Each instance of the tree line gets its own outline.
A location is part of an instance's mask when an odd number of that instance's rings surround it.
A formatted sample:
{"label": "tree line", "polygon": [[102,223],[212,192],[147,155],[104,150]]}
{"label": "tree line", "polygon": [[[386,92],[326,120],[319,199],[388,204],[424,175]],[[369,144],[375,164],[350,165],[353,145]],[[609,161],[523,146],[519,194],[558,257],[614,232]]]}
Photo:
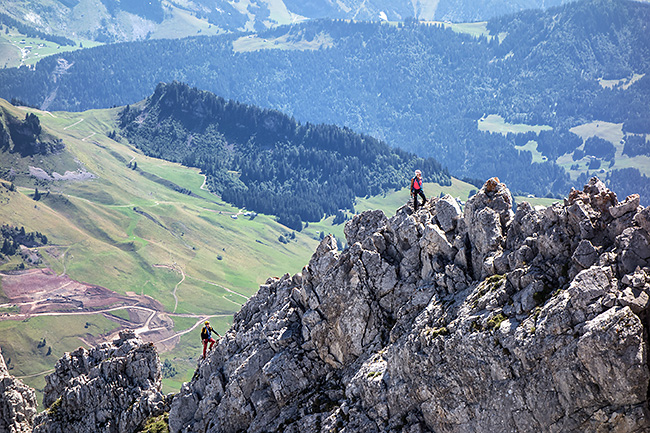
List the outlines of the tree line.
{"label": "tree line", "polygon": [[38,232],[26,232],[24,227],[19,228],[5,224],[0,227],[0,238],[2,241],[2,246],[0,249],[0,253],[7,256],[15,255],[19,250],[20,244],[30,248],[46,245],[48,242],[47,236]]}

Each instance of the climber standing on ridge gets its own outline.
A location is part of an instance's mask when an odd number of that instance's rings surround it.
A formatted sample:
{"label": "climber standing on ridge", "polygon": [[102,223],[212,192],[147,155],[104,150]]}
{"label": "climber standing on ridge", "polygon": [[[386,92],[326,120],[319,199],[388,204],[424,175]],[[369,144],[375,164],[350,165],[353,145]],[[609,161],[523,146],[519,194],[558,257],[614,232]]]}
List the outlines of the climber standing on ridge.
{"label": "climber standing on ridge", "polygon": [[209,321],[205,321],[204,326],[201,331],[201,337],[203,344],[203,354],[202,359],[205,359],[208,343],[210,343],[210,347],[209,350],[211,350],[216,341],[210,335],[214,332],[219,338],[221,337],[210,325]]}
{"label": "climber standing on ridge", "polygon": [[422,185],[422,175],[420,170],[415,170],[415,176],[411,180],[411,194],[413,198],[414,208],[414,212],[417,212],[418,208],[418,194],[422,199],[423,201],[422,204],[423,207],[426,202],[426,198],[423,192]]}

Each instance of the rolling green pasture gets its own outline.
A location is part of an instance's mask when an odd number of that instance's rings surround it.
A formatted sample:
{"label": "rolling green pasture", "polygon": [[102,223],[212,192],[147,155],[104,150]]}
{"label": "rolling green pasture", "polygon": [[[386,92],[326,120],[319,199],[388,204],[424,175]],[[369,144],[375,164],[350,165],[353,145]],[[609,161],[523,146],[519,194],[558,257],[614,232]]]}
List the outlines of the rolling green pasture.
{"label": "rolling green pasture", "polygon": [[[96,178],[77,181],[54,181],[37,184],[25,174],[16,178],[18,189],[15,193],[0,186],[0,216],[3,222],[46,234],[50,242],[41,251],[45,265],[76,280],[99,285],[123,294],[127,292],[149,295],[161,302],[168,312],[213,316],[222,314],[220,332],[224,332],[232,316],[268,277],[298,272],[308,261],[318,241],[300,232],[287,244],[279,243],[278,237],[291,232],[267,215],[258,215],[252,219],[243,215],[244,210],[232,207],[201,188],[205,178],[197,171],[144,156],[128,144],[111,140],[106,135],[114,129],[116,110],[96,110],[80,113],[48,113],[26,108],[17,108],[1,102],[5,108],[21,119],[28,112],[36,112],[46,132],[64,140],[67,152],[53,158],[35,158],[19,161],[9,160],[16,155],[3,154],[1,161],[27,174],[29,164],[43,168],[48,174],[82,170],[93,173]],[[176,359],[193,357],[192,363],[182,362],[179,375],[186,381],[196,365],[195,341],[198,331],[181,338],[181,344],[166,356]],[[26,345],[17,344],[10,349],[15,367],[28,364],[35,355]],[[143,171],[172,182],[195,193],[198,197],[182,194],[143,175]],[[55,356],[39,357],[39,369],[31,369],[26,374],[49,370],[63,352],[58,350]],[[7,340],[19,342],[16,327],[8,327],[3,334]],[[83,329],[87,319],[66,318]],[[40,201],[33,201],[34,187],[44,194]],[[126,164],[134,159],[138,164],[138,170],[129,169]],[[19,260],[2,265],[7,269],[15,268]],[[127,319],[126,311],[114,314]],[[34,318],[24,326],[29,329]]]}
{"label": "rolling green pasture", "polygon": [[102,44],[93,41],[85,40],[79,40],[76,45],[72,46],[61,45],[44,39],[33,37],[28,37],[18,32],[14,29],[10,29],[8,34],[3,30],[0,34],[0,67],[6,68],[11,67],[17,67],[21,65],[33,65],[43,58],[55,54],[73,51],[83,48],[88,48]]}

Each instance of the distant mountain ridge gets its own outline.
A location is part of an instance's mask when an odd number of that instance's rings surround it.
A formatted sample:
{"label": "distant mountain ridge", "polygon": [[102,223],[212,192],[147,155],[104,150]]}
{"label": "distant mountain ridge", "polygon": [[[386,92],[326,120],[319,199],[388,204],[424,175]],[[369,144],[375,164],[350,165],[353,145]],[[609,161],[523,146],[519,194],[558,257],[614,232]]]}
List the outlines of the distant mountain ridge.
{"label": "distant mountain ridge", "polygon": [[[313,21],[254,34],[239,34],[111,45],[44,59],[32,71],[27,68],[0,70],[0,96],[18,99],[50,109],[77,110],[129,104],[147,97],[158,82],[180,80],[223,97],[284,112],[303,122],[335,124],[382,139],[391,145],[440,160],[455,177],[483,178],[498,175],[517,193],[558,196],[596,172],[612,181],[623,195],[639,191],[643,203],[650,199],[650,171],[641,159],[650,125],[650,32],[643,31],[650,19],[649,5],[621,0],[593,0],[573,3],[544,12],[527,11],[474,27],[472,35],[457,33],[450,28],[411,21],[398,25],[336,21]],[[603,121],[618,131],[605,136],[615,148],[615,159],[583,151],[586,139],[602,133],[596,124]],[[631,158],[623,154],[623,142],[642,140]],[[573,128],[584,127],[588,130],[578,137]]]}
{"label": "distant mountain ridge", "polygon": [[6,2],[0,9],[17,20],[35,27],[42,31],[75,39],[82,38],[106,43],[139,40],[151,38],[191,36],[203,32],[261,31],[273,26],[295,23],[307,19],[328,18],[378,21],[382,20],[399,21],[409,18],[460,22],[486,20],[500,15],[513,13],[526,9],[546,8],[569,2],[566,0],[519,0],[515,1],[493,0],[395,0],[341,0],[334,2],[291,0],[253,0],[247,5],[225,0],[195,0],[191,1],[131,0],[122,2],[115,0],[37,0],[25,4],[21,2]]}

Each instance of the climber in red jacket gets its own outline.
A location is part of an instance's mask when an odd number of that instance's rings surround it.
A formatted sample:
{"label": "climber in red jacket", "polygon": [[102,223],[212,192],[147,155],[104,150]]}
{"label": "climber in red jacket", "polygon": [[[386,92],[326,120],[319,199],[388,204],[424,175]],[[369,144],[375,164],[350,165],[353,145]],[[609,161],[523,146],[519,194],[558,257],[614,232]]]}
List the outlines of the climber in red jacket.
{"label": "climber in red jacket", "polygon": [[414,208],[414,212],[417,212],[418,208],[418,194],[422,199],[423,201],[422,204],[423,207],[426,202],[426,198],[423,192],[422,186],[423,184],[421,171],[416,169],[415,173],[415,177],[411,179],[411,195],[413,196]]}
{"label": "climber in red jacket", "polygon": [[220,339],[220,336],[210,325],[209,321],[205,321],[204,326],[201,331],[201,337],[203,344],[203,354],[202,358],[205,360],[208,343],[210,343],[209,351],[210,349],[211,351],[213,346],[216,342],[215,338],[210,337],[213,331]]}

